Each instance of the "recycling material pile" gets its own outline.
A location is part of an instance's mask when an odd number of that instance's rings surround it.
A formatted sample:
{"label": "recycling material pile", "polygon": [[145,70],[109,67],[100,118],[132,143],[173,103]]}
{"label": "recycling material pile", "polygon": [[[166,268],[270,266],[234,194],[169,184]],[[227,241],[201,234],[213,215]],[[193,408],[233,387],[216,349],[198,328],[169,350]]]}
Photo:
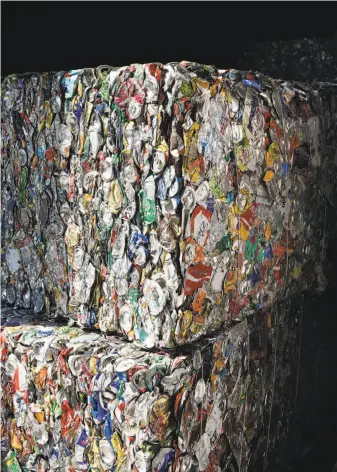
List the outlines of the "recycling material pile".
{"label": "recycling material pile", "polygon": [[227,320],[240,320],[260,309],[266,309],[290,290],[296,291],[316,282],[315,265],[322,251],[324,207],[320,194],[326,163],[325,140],[332,123],[332,112],[318,93],[298,84],[280,83],[267,77],[235,71],[219,71],[214,68],[185,62],[178,64],[138,64],[118,69],[101,68],[21,77],[10,76],[3,81],[2,108],[2,203],[3,213],[2,294],[9,304],[34,309],[36,314],[57,311],[76,320],[83,327],[96,327],[105,332],[117,332],[148,347],[169,348],[189,342],[220,327]]}
{"label": "recycling material pile", "polygon": [[[165,472],[234,471],[247,472],[261,450],[267,467],[268,453],[278,447],[296,396],[289,380],[296,370],[298,317],[291,317],[284,306],[292,295],[314,286],[324,290],[325,281],[321,266],[331,224],[326,218],[327,190],[332,187],[336,136],[336,99],[329,89],[315,90],[302,84],[281,82],[264,76],[232,70],[219,72],[214,67],[187,63],[134,65],[117,69],[105,66],[95,69],[7,77],[2,84],[2,209],[1,298],[14,312],[5,316],[13,326],[24,308],[29,312],[16,327],[2,328],[1,387],[1,449],[4,469],[11,472],[36,470]],[[63,326],[55,326],[55,320],[63,319]]]}
{"label": "recycling material pile", "polygon": [[[271,331],[271,317],[258,316],[251,327],[246,321],[232,325],[222,334],[179,353],[149,352],[119,338],[103,336],[96,332],[86,333],[78,328],[30,326],[4,328],[2,335],[2,440],[3,466],[5,471],[39,471],[43,470],[76,471],[85,470],[140,471],[191,471],[246,470],[254,452],[253,443],[268,435],[258,437],[275,388],[271,375],[265,375],[274,369],[273,358],[274,347],[266,330]],[[277,388],[283,385],[289,373],[277,358]],[[267,363],[267,347],[269,342],[272,355]]]}

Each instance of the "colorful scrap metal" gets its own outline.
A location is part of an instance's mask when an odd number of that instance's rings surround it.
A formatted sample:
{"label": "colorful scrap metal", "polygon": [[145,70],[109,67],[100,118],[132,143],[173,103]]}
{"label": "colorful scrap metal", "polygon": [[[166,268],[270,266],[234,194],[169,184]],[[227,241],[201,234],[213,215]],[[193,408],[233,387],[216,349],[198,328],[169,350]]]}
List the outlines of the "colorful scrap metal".
{"label": "colorful scrap metal", "polygon": [[[133,343],[95,333],[86,333],[77,328],[59,327],[26,326],[3,329],[1,340],[2,388],[1,403],[3,467],[5,471],[108,471],[209,471],[226,470],[225,463],[245,471],[252,453],[251,445],[262,427],[265,391],[270,390],[271,385],[262,368],[266,363],[266,344],[255,336],[251,346],[248,340],[250,331],[246,320],[229,328],[225,333],[182,353],[152,352],[136,348]],[[263,323],[258,330],[267,326]]]}
{"label": "colorful scrap metal", "polygon": [[3,81],[2,108],[2,193],[3,219],[2,294],[12,306],[33,307],[36,313],[59,313],[76,319],[82,327],[95,327],[105,332],[116,332],[147,347],[170,348],[190,342],[217,329],[227,321],[241,320],[260,309],[267,309],[291,290],[296,291],[311,285],[317,276],[316,261],[321,259],[324,224],[324,199],[318,189],[324,185],[326,124],[333,112],[316,91],[299,84],[280,82],[261,75],[232,70],[220,71],[211,66],[183,63],[134,65],[117,69],[106,66],[53,74],[10,76]]}

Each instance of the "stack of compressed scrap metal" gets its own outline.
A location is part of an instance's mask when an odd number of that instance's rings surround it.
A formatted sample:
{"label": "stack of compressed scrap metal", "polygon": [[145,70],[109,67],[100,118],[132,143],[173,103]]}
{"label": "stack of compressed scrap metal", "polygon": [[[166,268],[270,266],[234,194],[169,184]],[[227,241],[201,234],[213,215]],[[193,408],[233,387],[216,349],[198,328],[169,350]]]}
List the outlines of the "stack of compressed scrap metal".
{"label": "stack of compressed scrap metal", "polygon": [[[265,468],[268,462],[268,452],[277,444],[291,409],[282,393],[295,364],[297,344],[294,318],[288,315],[288,299],[310,287],[324,288],[325,281],[321,266],[329,233],[326,191],[333,181],[336,98],[330,90],[274,80],[261,74],[219,69],[183,61],[164,65],[158,63],[117,68],[109,67],[7,77],[2,84],[2,211],[1,298],[13,310],[31,310],[35,323],[2,328],[2,448],[4,470],[129,471],[248,471],[262,442],[265,446]],[[282,411],[275,427],[272,415],[275,403]],[[63,326],[52,322],[61,316]]]}

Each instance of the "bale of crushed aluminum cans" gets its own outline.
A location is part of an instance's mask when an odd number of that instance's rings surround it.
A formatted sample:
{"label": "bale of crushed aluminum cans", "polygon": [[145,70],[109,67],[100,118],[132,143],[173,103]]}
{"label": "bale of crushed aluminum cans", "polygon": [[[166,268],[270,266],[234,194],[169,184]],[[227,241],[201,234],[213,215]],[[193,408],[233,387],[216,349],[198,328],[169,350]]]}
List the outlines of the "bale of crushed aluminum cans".
{"label": "bale of crushed aluminum cans", "polygon": [[183,63],[136,65],[114,69],[106,66],[67,72],[10,76],[3,81],[2,106],[2,297],[14,306],[32,308],[38,313],[58,313],[75,318],[82,327],[96,327],[105,332],[117,332],[148,347],[170,348],[190,342],[219,328],[225,321],[242,319],[260,309],[266,309],[291,290],[301,290],[322,277],[319,264],[325,235],[324,206],[320,188],[324,186],[327,157],[325,139],[333,130],[335,101],[328,107],[318,92],[300,84],[280,82],[262,75],[235,71],[218,71],[214,67]]}
{"label": "bale of crushed aluminum cans", "polygon": [[[257,441],[266,435],[262,430],[265,416],[269,417],[269,405],[273,400],[274,386],[271,373],[276,371],[277,381],[276,392],[286,379],[285,363],[274,357],[274,349],[268,349],[266,331],[272,327],[264,315],[251,327],[246,320],[230,327],[221,335],[180,353],[154,352],[136,348],[133,343],[95,333],[86,333],[75,327],[46,327],[29,325],[3,329],[1,340],[1,415],[3,470],[7,472],[48,470],[73,472],[83,470],[144,472],[246,471]],[[270,363],[274,358],[277,372]]]}

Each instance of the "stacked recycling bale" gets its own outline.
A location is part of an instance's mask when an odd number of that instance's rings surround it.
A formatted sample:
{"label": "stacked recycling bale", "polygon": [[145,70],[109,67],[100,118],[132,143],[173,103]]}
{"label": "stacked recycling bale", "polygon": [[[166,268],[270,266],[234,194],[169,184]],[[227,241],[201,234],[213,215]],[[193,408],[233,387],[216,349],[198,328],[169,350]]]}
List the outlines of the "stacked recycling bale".
{"label": "stacked recycling bale", "polygon": [[2,405],[3,423],[9,434],[9,445],[12,451],[3,462],[8,470],[15,470],[19,463],[23,470],[40,470],[41,464],[48,462],[49,470],[113,470],[125,471],[172,470],[216,470],[227,462],[229,441],[240,456],[242,468],[247,464],[249,448],[243,425],[247,381],[257,397],[245,420],[249,423],[249,442],[258,430],[262,420],[264,383],[261,368],[248,375],[249,350],[247,345],[248,325],[244,320],[221,335],[179,354],[155,353],[136,348],[131,344],[114,337],[108,337],[95,333],[87,334],[77,328],[29,326],[5,328],[2,339]]}
{"label": "stacked recycling bale", "polygon": [[[324,197],[319,189],[328,182],[334,150],[329,143],[336,134],[334,117],[336,100],[301,84],[281,83],[265,76],[186,63],[136,65],[115,69],[105,67],[50,74],[7,77],[3,82],[2,105],[2,298],[14,307],[32,309],[40,318],[63,314],[83,327],[118,334],[123,340],[90,333],[87,346],[81,342],[82,331],[53,328],[36,343],[48,357],[37,354],[24,341],[20,331],[4,331],[5,372],[2,381],[6,411],[11,411],[14,419],[8,422],[11,448],[6,465],[18,463],[30,470],[44,459],[53,469],[84,470],[95,465],[105,470],[215,470],[231,460],[245,471],[262,423],[259,418],[273,400],[277,362],[273,354],[281,350],[278,340],[279,317],[270,317],[280,299],[324,280],[320,264],[328,232]],[[126,414],[126,404],[114,382],[116,377],[133,399],[148,391],[145,417],[135,426]],[[129,369],[119,372],[115,360],[121,349],[132,352],[127,340],[144,349],[152,349],[145,367],[130,374],[137,364],[133,357]],[[71,367],[69,343],[62,335],[79,338],[79,366]],[[88,366],[83,354],[92,358],[107,356],[107,376],[100,366]],[[154,385],[135,386],[130,378],[140,380],[150,370],[155,371]],[[189,348],[200,353],[201,360],[196,366]],[[22,432],[31,421],[37,433]],[[62,362],[61,374],[55,377],[56,362]],[[107,405],[117,420],[107,420]],[[100,459],[100,445],[108,455],[109,459]],[[165,365],[158,370],[151,365],[162,360]],[[221,337],[207,338],[218,329]],[[41,336],[30,327],[32,338]],[[172,351],[158,354],[158,348]],[[186,357],[181,349],[186,344]],[[168,387],[174,377],[174,387]]]}
{"label": "stacked recycling bale", "polygon": [[321,223],[317,224],[314,206],[320,200],[314,186],[322,162],[324,134],[319,117],[324,109],[320,95],[303,86],[279,83],[267,77],[232,71],[220,72],[213,68],[189,63],[135,65],[115,70],[102,68],[19,78],[11,76],[4,81],[2,108],[3,218],[3,294],[9,303],[47,313],[55,308],[65,315],[72,314],[83,327],[98,327],[103,331],[117,331],[150,347],[171,347],[191,341],[217,328],[227,319],[241,319],[257,310],[269,308],[289,286],[295,290],[312,282],[313,263],[318,257]]}

